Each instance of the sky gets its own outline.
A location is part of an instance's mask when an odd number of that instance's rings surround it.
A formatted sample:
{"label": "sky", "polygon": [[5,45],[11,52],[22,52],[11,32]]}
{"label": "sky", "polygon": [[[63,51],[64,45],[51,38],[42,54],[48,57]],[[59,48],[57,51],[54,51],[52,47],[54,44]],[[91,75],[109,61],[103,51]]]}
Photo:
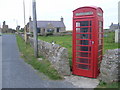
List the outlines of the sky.
{"label": "sky", "polygon": [[[37,20],[49,20],[58,21],[62,17],[64,18],[64,22],[67,30],[72,30],[72,21],[73,13],[72,11],[80,7],[87,6],[94,6],[101,7],[103,9],[104,13],[104,29],[108,29],[112,22],[116,24],[118,23],[118,3],[120,0],[36,0],[37,7],[36,5],[37,13]],[[24,26],[24,22],[23,5],[23,0],[0,0],[0,26],[2,25],[3,21],[6,21],[6,24],[10,26],[8,27],[11,28],[15,29],[17,25],[20,25],[22,27]],[[26,24],[29,20],[29,16],[32,16],[32,0],[25,0],[25,8],[26,16],[25,14],[26,20]]]}

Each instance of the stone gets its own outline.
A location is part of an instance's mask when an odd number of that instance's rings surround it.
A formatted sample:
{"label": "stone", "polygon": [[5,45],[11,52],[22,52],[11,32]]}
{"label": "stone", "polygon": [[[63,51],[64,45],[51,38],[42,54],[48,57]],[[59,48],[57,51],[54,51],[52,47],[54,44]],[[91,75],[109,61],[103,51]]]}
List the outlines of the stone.
{"label": "stone", "polygon": [[42,58],[38,58],[38,61],[42,61],[43,59]]}
{"label": "stone", "polygon": [[100,75],[99,79],[107,83],[117,82],[120,81],[120,76],[119,78],[120,74],[119,72],[118,74],[119,70],[120,60],[118,59],[118,55],[120,55],[120,49],[115,49],[111,50],[108,50],[104,56],[103,55],[103,59],[100,67]]}

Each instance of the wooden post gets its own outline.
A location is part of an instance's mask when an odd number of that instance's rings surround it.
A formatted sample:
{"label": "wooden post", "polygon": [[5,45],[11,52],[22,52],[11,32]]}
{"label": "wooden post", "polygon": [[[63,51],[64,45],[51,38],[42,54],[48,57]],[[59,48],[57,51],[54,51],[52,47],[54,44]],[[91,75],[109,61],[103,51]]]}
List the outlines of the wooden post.
{"label": "wooden post", "polygon": [[36,0],[33,0],[33,29],[34,41],[34,53],[35,57],[38,57],[38,43],[37,30],[37,25],[36,12]]}

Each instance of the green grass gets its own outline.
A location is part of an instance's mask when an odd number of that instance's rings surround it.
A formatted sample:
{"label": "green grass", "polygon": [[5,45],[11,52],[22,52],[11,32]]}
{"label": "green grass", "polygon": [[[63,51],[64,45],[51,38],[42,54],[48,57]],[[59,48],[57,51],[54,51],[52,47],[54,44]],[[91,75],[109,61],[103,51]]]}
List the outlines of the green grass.
{"label": "green grass", "polygon": [[[60,46],[64,47],[68,49],[69,59],[70,67],[72,64],[72,36],[70,35],[66,35],[68,36],[39,36],[38,38],[41,40],[46,41],[51,43],[53,41],[57,44],[62,45]],[[109,36],[107,37],[105,37],[104,40],[104,48],[103,52],[105,53],[106,50],[110,49],[114,49],[118,48],[118,43],[114,43],[115,39],[114,41],[114,32],[109,32],[111,33],[104,33]]]}
{"label": "green grass", "polygon": [[120,82],[116,82],[110,83],[108,84],[101,81],[99,84],[100,85],[96,88],[119,88],[120,84]]}
{"label": "green grass", "polygon": [[42,72],[43,73],[51,79],[54,80],[59,80],[63,78],[58,74],[58,73],[52,66],[49,61],[44,58],[41,56],[39,57],[44,59],[42,61],[38,61],[36,57],[34,56],[34,52],[32,46],[31,48],[30,44],[26,44],[22,38],[20,36],[16,35],[17,39],[17,43],[18,43],[19,50],[21,53],[21,57],[24,58],[25,62],[26,62],[31,65],[32,65],[32,67],[40,72]]}
{"label": "green grass", "polygon": [[120,48],[119,46],[118,48],[118,43],[115,43],[115,33],[113,32],[108,32],[110,33],[106,33],[104,34],[108,36],[109,37],[104,37],[104,52],[109,49],[113,49]]}

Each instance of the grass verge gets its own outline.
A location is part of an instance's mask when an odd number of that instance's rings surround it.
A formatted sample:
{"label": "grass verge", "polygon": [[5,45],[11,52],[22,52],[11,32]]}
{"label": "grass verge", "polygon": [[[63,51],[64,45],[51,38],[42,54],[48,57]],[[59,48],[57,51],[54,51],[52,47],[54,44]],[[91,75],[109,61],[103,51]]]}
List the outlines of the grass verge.
{"label": "grass verge", "polygon": [[[102,81],[98,84],[100,85],[96,88],[118,88],[120,89],[119,86],[120,86],[120,82],[116,82],[110,83],[108,84]],[[96,89],[96,90],[97,90],[98,89]]]}
{"label": "grass verge", "polygon": [[21,51],[21,56],[25,61],[26,62],[31,65],[32,65],[32,67],[40,72],[42,72],[43,73],[51,79],[54,80],[61,80],[62,78],[58,73],[53,67],[48,60],[47,60],[41,56],[39,57],[44,59],[42,61],[38,61],[36,57],[34,56],[34,52],[32,46],[31,48],[30,44],[26,44],[22,38],[20,36],[16,35],[17,39],[18,46],[19,48],[20,53]]}

